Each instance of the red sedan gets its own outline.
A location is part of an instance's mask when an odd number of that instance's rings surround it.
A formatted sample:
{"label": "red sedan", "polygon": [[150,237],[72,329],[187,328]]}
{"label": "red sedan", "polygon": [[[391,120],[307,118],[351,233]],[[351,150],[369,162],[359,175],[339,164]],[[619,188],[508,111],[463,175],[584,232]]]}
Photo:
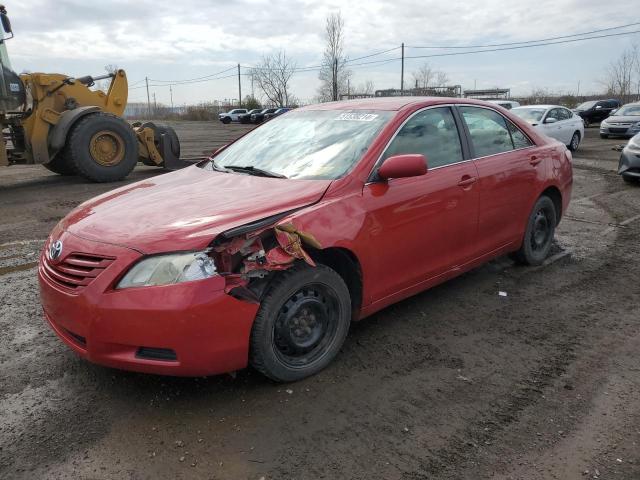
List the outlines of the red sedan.
{"label": "red sedan", "polygon": [[391,304],[429,288],[500,255],[512,253],[519,262],[540,265],[549,252],[556,226],[569,204],[572,182],[571,155],[563,144],[540,135],[525,122],[496,105],[465,99],[400,97],[330,103],[297,109],[264,124],[195,166],[120,188],[81,204],[55,227],[40,257],[39,278],[45,317],[68,347],[89,361],[112,367],[160,374],[194,376],[234,371],[250,365],[276,381],[294,381],[318,372],[333,360],[345,340],[351,321],[359,320]]}

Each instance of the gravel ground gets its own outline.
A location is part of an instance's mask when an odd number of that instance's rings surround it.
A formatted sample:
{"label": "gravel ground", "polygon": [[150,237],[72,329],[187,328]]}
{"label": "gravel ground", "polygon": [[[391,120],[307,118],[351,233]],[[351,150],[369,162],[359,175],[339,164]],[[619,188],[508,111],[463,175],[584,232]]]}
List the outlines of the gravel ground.
{"label": "gravel ground", "polygon": [[[0,228],[0,477],[4,479],[165,479],[372,479],[640,479],[640,295],[640,187],[626,186],[615,173],[618,154],[610,148],[621,140],[601,140],[592,127],[575,158],[575,182],[572,204],[557,232],[556,254],[542,267],[524,269],[504,257],[355,324],[337,361],[319,375],[291,385],[275,385],[249,369],[232,376],[186,379],[135,374],[98,367],[81,360],[60,342],[42,320],[38,297],[35,263],[44,238],[57,221],[79,202],[117,186],[88,184],[79,179],[58,177],[39,167],[12,167],[0,171],[0,198],[3,211]],[[243,133],[247,128],[202,122],[176,123],[185,155],[200,155]],[[156,168],[138,167],[126,182],[161,174]]]}

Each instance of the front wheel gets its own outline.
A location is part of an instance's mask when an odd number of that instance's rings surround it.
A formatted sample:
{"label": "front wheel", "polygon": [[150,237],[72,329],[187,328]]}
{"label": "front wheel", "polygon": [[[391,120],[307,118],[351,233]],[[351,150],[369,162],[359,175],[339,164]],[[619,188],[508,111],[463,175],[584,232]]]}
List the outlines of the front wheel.
{"label": "front wheel", "polygon": [[586,118],[583,119],[584,128],[589,128],[590,124],[590,121]]}
{"label": "front wheel", "polygon": [[578,148],[580,141],[580,136],[579,132],[575,131],[571,139],[570,143],[568,147],[570,151],[575,152]]}
{"label": "front wheel", "polygon": [[252,366],[271,379],[280,382],[290,382],[299,380],[314,374],[326,367],[337,355],[348,333],[351,315],[351,301],[348,289],[341,277],[333,270],[323,265],[312,267],[301,265],[280,273],[273,280],[267,293],[263,299],[252,329],[250,342]]}
{"label": "front wheel", "polygon": [[624,182],[630,185],[636,185],[640,184],[640,178],[633,176],[622,174],[622,178]]}
{"label": "front wheel", "polygon": [[541,196],[536,202],[528,220],[527,225],[522,244],[519,250],[514,254],[514,258],[520,263],[533,266],[542,264],[550,251],[555,232],[555,228],[557,223],[557,214],[555,206],[552,200],[546,196]]}
{"label": "front wheel", "polygon": [[77,122],[68,137],[69,160],[72,167],[80,175],[93,182],[111,182],[123,179],[133,170],[138,160],[138,146],[135,134],[129,123],[114,115],[104,112],[96,112],[88,115]]}
{"label": "front wheel", "polygon": [[604,139],[608,139],[609,137],[609,135],[607,134],[602,134],[601,132],[600,137],[600,138]]}
{"label": "front wheel", "polygon": [[232,122],[230,121],[232,121],[230,117],[225,117],[221,120],[223,124],[228,124]]}

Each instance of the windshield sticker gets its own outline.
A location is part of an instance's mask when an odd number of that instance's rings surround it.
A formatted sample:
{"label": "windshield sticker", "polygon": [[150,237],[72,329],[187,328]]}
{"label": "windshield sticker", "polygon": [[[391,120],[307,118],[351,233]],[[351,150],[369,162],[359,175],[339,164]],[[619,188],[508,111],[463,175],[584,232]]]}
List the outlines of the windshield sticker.
{"label": "windshield sticker", "polygon": [[335,120],[344,121],[359,121],[370,122],[374,120],[378,117],[379,114],[346,112],[339,115]]}

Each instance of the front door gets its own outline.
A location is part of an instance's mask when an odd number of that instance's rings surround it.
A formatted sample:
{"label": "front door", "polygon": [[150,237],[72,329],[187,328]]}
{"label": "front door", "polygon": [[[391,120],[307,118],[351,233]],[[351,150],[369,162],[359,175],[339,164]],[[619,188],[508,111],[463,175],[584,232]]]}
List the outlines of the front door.
{"label": "front door", "polygon": [[393,155],[411,153],[423,154],[427,158],[428,172],[423,176],[375,181],[365,185],[363,194],[368,213],[367,227],[375,262],[373,278],[386,279],[379,282],[373,281],[372,296],[379,299],[419,284],[465,262],[472,257],[477,229],[478,206],[477,171],[473,161],[466,160],[462,149],[458,127],[450,107],[437,107],[422,110],[416,113],[401,127],[383,155],[381,161]]}

